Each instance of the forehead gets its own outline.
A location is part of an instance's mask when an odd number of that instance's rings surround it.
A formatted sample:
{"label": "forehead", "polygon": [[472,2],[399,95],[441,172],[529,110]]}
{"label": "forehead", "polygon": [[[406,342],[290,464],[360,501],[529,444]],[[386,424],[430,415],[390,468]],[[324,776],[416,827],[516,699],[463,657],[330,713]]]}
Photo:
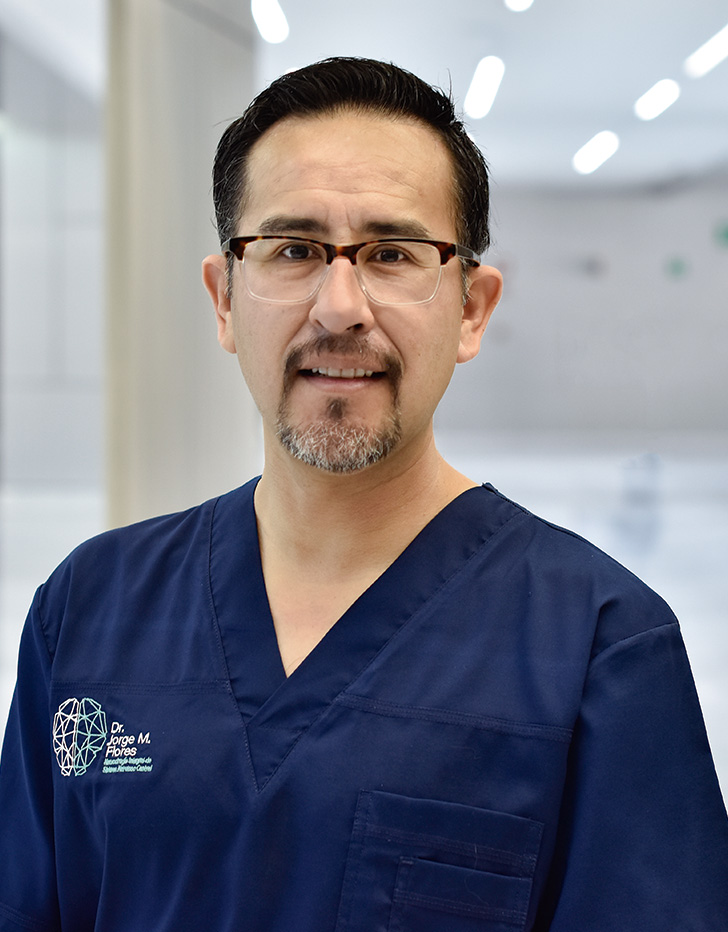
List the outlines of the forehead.
{"label": "forehead", "polygon": [[450,154],[437,132],[416,119],[345,110],[339,112],[302,117],[289,117],[272,126],[253,146],[247,164],[242,220],[246,233],[265,232],[260,227],[279,217],[300,217],[308,219],[324,233],[366,232],[367,227],[407,221],[424,229],[431,238],[453,239],[456,222],[454,173]]}

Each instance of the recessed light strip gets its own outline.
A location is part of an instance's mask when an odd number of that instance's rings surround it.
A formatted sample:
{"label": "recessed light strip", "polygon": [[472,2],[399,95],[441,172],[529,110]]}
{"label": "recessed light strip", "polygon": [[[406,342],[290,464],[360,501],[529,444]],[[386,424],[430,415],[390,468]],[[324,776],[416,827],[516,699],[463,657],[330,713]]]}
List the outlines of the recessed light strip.
{"label": "recessed light strip", "polygon": [[479,119],[485,116],[491,109],[504,74],[505,66],[502,60],[495,56],[487,56],[478,63],[463,105],[466,114],[473,119]]}
{"label": "recessed light strip", "polygon": [[634,110],[637,117],[645,121],[654,119],[662,113],[677,100],[680,95],[680,85],[672,79],[663,79],[655,84],[634,103]]}
{"label": "recessed light strip", "polygon": [[289,34],[289,26],[284,13],[277,0],[251,0],[251,13],[261,36],[264,40],[272,44],[276,44],[285,40]]}
{"label": "recessed light strip", "polygon": [[573,167],[579,174],[589,174],[593,172],[615,153],[619,147],[619,137],[613,132],[605,130],[597,134],[578,150],[572,160]]}
{"label": "recessed light strip", "polygon": [[727,25],[705,43],[686,59],[683,65],[685,73],[692,78],[700,78],[711,70],[728,56],[728,25]]}

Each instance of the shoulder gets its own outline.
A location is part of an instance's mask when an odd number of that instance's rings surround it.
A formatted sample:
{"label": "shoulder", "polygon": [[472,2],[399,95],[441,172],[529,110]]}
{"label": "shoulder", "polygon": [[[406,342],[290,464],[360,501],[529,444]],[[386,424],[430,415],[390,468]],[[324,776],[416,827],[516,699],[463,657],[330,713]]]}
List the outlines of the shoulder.
{"label": "shoulder", "polygon": [[483,488],[493,497],[496,507],[512,518],[504,526],[503,545],[510,550],[515,575],[544,601],[550,602],[555,613],[561,612],[575,620],[579,618],[594,620],[593,656],[613,643],[665,625],[677,625],[677,620],[667,603],[631,571],[593,544],[572,531],[558,526],[534,514],[506,497],[490,485]]}
{"label": "shoulder", "polygon": [[62,621],[69,617],[87,617],[91,609],[111,615],[121,605],[133,611],[159,603],[184,602],[191,590],[203,581],[209,561],[211,530],[215,513],[227,504],[250,498],[253,493],[248,485],[180,512],[156,517],[105,532],[84,542],[74,549],[37,591],[34,605],[51,651],[56,643]]}
{"label": "shoulder", "polygon": [[212,500],[182,512],[151,518],[140,522],[106,531],[85,541],[75,548],[56,569],[41,589],[44,596],[49,597],[58,589],[97,573],[114,574],[122,570],[129,570],[141,563],[147,565],[150,559],[156,561],[173,555],[179,548],[189,544],[209,522],[209,518],[216,500]]}

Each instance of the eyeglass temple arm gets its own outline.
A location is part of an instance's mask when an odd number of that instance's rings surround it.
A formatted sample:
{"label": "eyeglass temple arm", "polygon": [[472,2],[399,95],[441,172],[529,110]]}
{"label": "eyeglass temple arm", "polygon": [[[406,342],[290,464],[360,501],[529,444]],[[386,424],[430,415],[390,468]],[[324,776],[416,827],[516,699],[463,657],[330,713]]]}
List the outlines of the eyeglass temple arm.
{"label": "eyeglass temple arm", "polygon": [[454,250],[454,255],[459,258],[464,259],[470,266],[477,267],[481,265],[481,257],[475,252],[469,248],[455,243]]}
{"label": "eyeglass temple arm", "polygon": [[243,256],[244,249],[246,244],[240,241],[236,238],[229,238],[221,244],[221,250],[222,254],[226,254],[231,253],[241,260]]}

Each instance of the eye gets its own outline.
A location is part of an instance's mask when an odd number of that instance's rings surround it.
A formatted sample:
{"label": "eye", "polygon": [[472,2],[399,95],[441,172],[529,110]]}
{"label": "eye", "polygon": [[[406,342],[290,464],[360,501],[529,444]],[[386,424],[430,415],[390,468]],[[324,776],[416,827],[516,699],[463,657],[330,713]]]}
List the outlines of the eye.
{"label": "eye", "polygon": [[374,248],[367,261],[388,264],[394,264],[404,262],[411,260],[411,256],[407,251],[396,244],[386,243]]}
{"label": "eye", "polygon": [[293,242],[290,241],[283,244],[276,255],[292,261],[303,261],[319,258],[319,253],[312,244],[297,241]]}

